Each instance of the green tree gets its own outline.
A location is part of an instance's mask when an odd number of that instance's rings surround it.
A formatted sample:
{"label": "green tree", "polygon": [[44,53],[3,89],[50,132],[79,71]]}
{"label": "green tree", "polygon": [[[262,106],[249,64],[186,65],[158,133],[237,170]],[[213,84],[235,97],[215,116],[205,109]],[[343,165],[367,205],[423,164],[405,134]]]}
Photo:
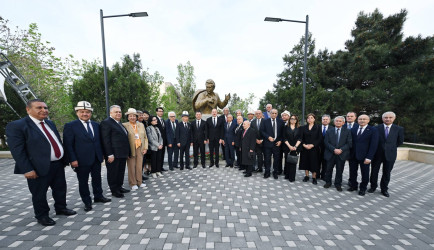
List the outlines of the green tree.
{"label": "green tree", "polygon": [[249,106],[253,104],[253,99],[254,101],[255,96],[253,93],[249,93],[248,95],[249,96],[244,99],[240,98],[236,93],[234,93],[231,98],[228,104],[228,107],[231,113],[234,114],[238,109],[242,111],[244,117],[247,117],[247,114],[249,110]]}
{"label": "green tree", "polygon": [[[161,102],[166,111],[172,111],[176,112],[178,110],[179,104],[179,99],[178,95],[174,86],[170,86],[166,88],[166,92],[165,93],[161,98]],[[167,112],[165,114],[167,117]]]}
{"label": "green tree", "polygon": [[177,79],[178,83],[176,86],[176,89],[180,95],[179,100],[179,104],[176,113],[181,116],[182,111],[188,111],[189,115],[193,117],[194,112],[192,104],[193,96],[195,92],[196,87],[194,71],[194,67],[191,64],[189,60],[185,65],[181,64],[177,66],[178,71],[178,75]]}

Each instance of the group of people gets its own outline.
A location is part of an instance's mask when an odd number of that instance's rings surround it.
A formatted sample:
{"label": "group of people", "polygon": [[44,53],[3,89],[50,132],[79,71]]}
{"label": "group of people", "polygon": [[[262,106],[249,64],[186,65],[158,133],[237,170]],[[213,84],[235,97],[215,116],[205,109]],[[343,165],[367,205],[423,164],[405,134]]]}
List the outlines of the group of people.
{"label": "group of people", "polygon": [[[201,167],[206,168],[206,157],[205,148],[208,143],[209,150],[209,167],[219,168],[220,148],[222,149],[227,168],[237,166],[244,171],[244,177],[251,177],[253,172],[264,173],[264,178],[269,178],[272,173],[275,180],[282,174],[291,182],[295,181],[297,163],[300,170],[305,170],[304,182],[310,181],[309,173],[312,173],[312,183],[317,185],[317,178],[323,179],[327,183],[323,187],[330,188],[333,170],[336,165],[335,188],[342,192],[342,177],[345,161],[349,160],[350,172],[349,191],[360,190],[358,195],[365,195],[369,179],[372,187],[367,191],[373,193],[377,187],[379,168],[383,164],[383,174],[380,185],[382,194],[387,197],[391,171],[396,158],[397,147],[403,143],[403,128],[393,124],[396,115],[392,112],[383,113],[383,124],[373,127],[369,125],[369,117],[361,114],[355,124],[356,114],[350,111],[346,117],[338,116],[334,119],[334,128],[330,124],[330,116],[322,115],[322,125],[315,124],[315,114],[307,114],[307,124],[300,127],[298,116],[285,111],[278,118],[278,111],[268,104],[264,113],[260,110],[248,113],[247,118],[243,118],[241,110],[236,110],[236,116],[231,115],[227,106],[223,110],[223,115],[217,116],[217,109],[212,109],[211,116],[204,120],[200,111],[196,111],[194,120],[190,122],[188,112],[184,111],[179,122],[174,111],[168,112],[168,119],[164,120],[164,110],[161,106],[155,109],[156,115],[130,108],[123,114],[120,106],[114,104],[110,108],[110,116],[99,124],[91,120],[93,108],[88,101],[79,101],[74,109],[78,119],[65,124],[63,134],[63,143],[55,124],[48,119],[48,107],[41,99],[29,100],[26,106],[28,116],[8,124],[6,128],[7,143],[16,162],[14,174],[23,174],[26,179],[31,193],[35,216],[39,223],[47,226],[56,224],[49,216],[49,208],[46,195],[49,186],[52,190],[56,215],[73,215],[77,212],[66,207],[66,183],[64,166],[70,165],[77,175],[80,195],[86,212],[92,210],[92,201],[88,183],[90,174],[94,203],[110,203],[111,199],[104,197],[101,182],[101,165],[104,160],[107,170],[107,182],[113,198],[123,198],[125,193],[146,187],[145,182],[149,174],[154,178],[162,177],[164,171],[169,171],[163,167],[166,150],[169,170],[180,169],[190,169],[190,147],[193,146],[193,168],[197,168],[200,160]],[[128,182],[130,189],[124,188],[124,180],[126,165],[128,169]],[[359,166],[362,174],[362,181],[358,186],[357,177]],[[120,122],[124,114],[128,122]]]}

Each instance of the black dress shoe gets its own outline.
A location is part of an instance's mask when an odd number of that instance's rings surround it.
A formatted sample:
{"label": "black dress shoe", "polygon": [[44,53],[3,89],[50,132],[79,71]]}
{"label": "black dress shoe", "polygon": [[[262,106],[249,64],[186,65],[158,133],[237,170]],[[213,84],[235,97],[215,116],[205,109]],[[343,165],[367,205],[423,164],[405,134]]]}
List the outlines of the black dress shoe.
{"label": "black dress shoe", "polygon": [[263,171],[262,168],[258,168],[260,169],[255,170],[255,172],[260,173],[264,172]]}
{"label": "black dress shoe", "polygon": [[161,170],[162,172],[167,171],[166,169],[162,168]]}
{"label": "black dress shoe", "polygon": [[266,174],[268,173],[264,174],[264,178],[266,179],[270,177],[270,174]]}
{"label": "black dress shoe", "polygon": [[317,179],[316,178],[312,178],[312,183],[315,185],[317,185]]}
{"label": "black dress shoe", "polygon": [[174,171],[174,168],[173,167],[169,167],[169,170]]}
{"label": "black dress shoe", "polygon": [[191,168],[192,167],[188,166],[185,168],[191,170]]}
{"label": "black dress shoe", "polygon": [[358,193],[360,196],[364,196],[366,192],[367,191],[359,191]]}
{"label": "black dress shoe", "polygon": [[215,168],[219,168],[219,165],[218,164],[214,165],[217,167]]}
{"label": "black dress shoe", "polygon": [[327,183],[322,187],[326,188],[330,188],[331,186],[331,184]]}
{"label": "black dress shoe", "polygon": [[225,167],[229,167],[228,163],[226,166],[225,164]]}
{"label": "black dress shoe", "polygon": [[56,224],[56,222],[49,217],[47,216],[48,217],[43,217],[37,220],[39,224],[40,224],[44,226],[52,226]]}
{"label": "black dress shoe", "polygon": [[288,179],[289,181],[289,175],[285,175],[284,179]]}
{"label": "black dress shoe", "polygon": [[277,180],[278,178],[278,174],[273,174],[273,178]]}
{"label": "black dress shoe", "polygon": [[111,199],[104,197],[100,197],[102,198],[95,198],[94,201],[96,203],[106,203],[111,201]]}
{"label": "black dress shoe", "polygon": [[85,211],[87,212],[92,210],[92,206],[90,204],[86,204],[88,205],[85,205],[84,210]]}
{"label": "black dress shoe", "polygon": [[367,192],[370,193],[374,193],[375,191],[375,189],[371,188],[370,189],[369,188]]}
{"label": "black dress shoe", "polygon": [[197,164],[193,166],[193,168],[197,168],[198,165]]}
{"label": "black dress shoe", "polygon": [[340,187],[336,187],[336,190],[340,192],[344,191],[343,190],[342,187],[338,186]]}
{"label": "black dress shoe", "polygon": [[383,191],[381,192],[383,196],[388,197],[390,197],[389,193],[387,192],[389,191]]}
{"label": "black dress shoe", "polygon": [[247,173],[243,176],[246,177],[251,177],[253,175],[251,173]]}
{"label": "black dress shoe", "polygon": [[305,182],[309,181],[309,176],[305,176],[303,179],[303,182]]}
{"label": "black dress shoe", "polygon": [[206,168],[206,166],[204,165],[202,165],[202,168]]}
{"label": "black dress shoe", "polygon": [[293,179],[289,179],[289,182],[295,182],[295,180]]}
{"label": "black dress shoe", "polygon": [[112,196],[118,198],[124,198],[125,197],[124,194],[120,193],[112,193]]}
{"label": "black dress shoe", "polygon": [[209,168],[212,168],[213,166],[214,165],[210,165]]}
{"label": "black dress shoe", "polygon": [[346,190],[352,192],[354,191],[357,191],[358,189],[359,188],[355,188],[351,187]]}
{"label": "black dress shoe", "polygon": [[150,179],[146,176],[142,176],[142,181],[143,181]]}
{"label": "black dress shoe", "polygon": [[76,213],[76,211],[66,208],[61,210],[56,211],[56,215],[63,215],[68,216],[77,214]]}
{"label": "black dress shoe", "polygon": [[119,189],[120,193],[127,193],[131,191],[127,189],[126,189],[122,187]]}

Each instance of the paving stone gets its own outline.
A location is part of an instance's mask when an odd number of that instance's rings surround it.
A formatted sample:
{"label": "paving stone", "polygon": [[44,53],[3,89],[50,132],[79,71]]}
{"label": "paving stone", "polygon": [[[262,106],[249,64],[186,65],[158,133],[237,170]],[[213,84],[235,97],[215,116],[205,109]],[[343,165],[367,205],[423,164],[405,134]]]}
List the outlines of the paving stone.
{"label": "paving stone", "polygon": [[[22,176],[12,174],[15,161],[8,159],[0,159],[0,242],[0,248],[31,249],[170,249],[289,249],[434,249],[434,193],[433,184],[434,166],[410,161],[396,161],[389,190],[391,197],[385,198],[378,192],[361,197],[354,192],[337,192],[334,188],[323,189],[324,182],[320,180],[317,186],[301,182],[303,171],[297,171],[296,182],[290,183],[284,179],[263,179],[259,173],[250,178],[244,178],[236,168],[203,169],[199,168],[189,171],[168,171],[162,178],[148,179],[146,188],[128,193],[121,199],[113,198],[112,202],[104,204],[96,203],[92,211],[85,213],[78,192],[78,185],[75,173],[69,168],[65,169],[68,186],[67,200],[69,208],[76,210],[78,214],[70,217],[54,215],[52,193],[46,193],[51,210],[50,215],[57,223],[52,227],[43,227],[34,220],[30,193]],[[110,197],[106,181],[106,168],[102,170],[104,194]],[[348,166],[346,164],[343,179],[345,183],[348,178]]]}

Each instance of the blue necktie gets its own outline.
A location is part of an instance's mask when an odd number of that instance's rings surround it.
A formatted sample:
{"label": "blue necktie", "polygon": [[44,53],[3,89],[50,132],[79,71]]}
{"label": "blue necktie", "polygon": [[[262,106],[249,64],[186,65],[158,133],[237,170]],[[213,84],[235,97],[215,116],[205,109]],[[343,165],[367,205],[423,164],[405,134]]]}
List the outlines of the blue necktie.
{"label": "blue necktie", "polygon": [[87,125],[87,132],[92,139],[94,137],[91,129],[89,123],[91,122],[87,121],[85,122]]}
{"label": "blue necktie", "polygon": [[390,127],[386,126],[385,132],[385,136],[386,140],[389,134],[389,128]]}
{"label": "blue necktie", "polygon": [[323,127],[323,132],[322,133],[324,138],[326,131],[326,126]]}
{"label": "blue necktie", "polygon": [[337,139],[336,146],[340,145],[339,144],[340,134],[340,130],[338,127],[337,132]]}

